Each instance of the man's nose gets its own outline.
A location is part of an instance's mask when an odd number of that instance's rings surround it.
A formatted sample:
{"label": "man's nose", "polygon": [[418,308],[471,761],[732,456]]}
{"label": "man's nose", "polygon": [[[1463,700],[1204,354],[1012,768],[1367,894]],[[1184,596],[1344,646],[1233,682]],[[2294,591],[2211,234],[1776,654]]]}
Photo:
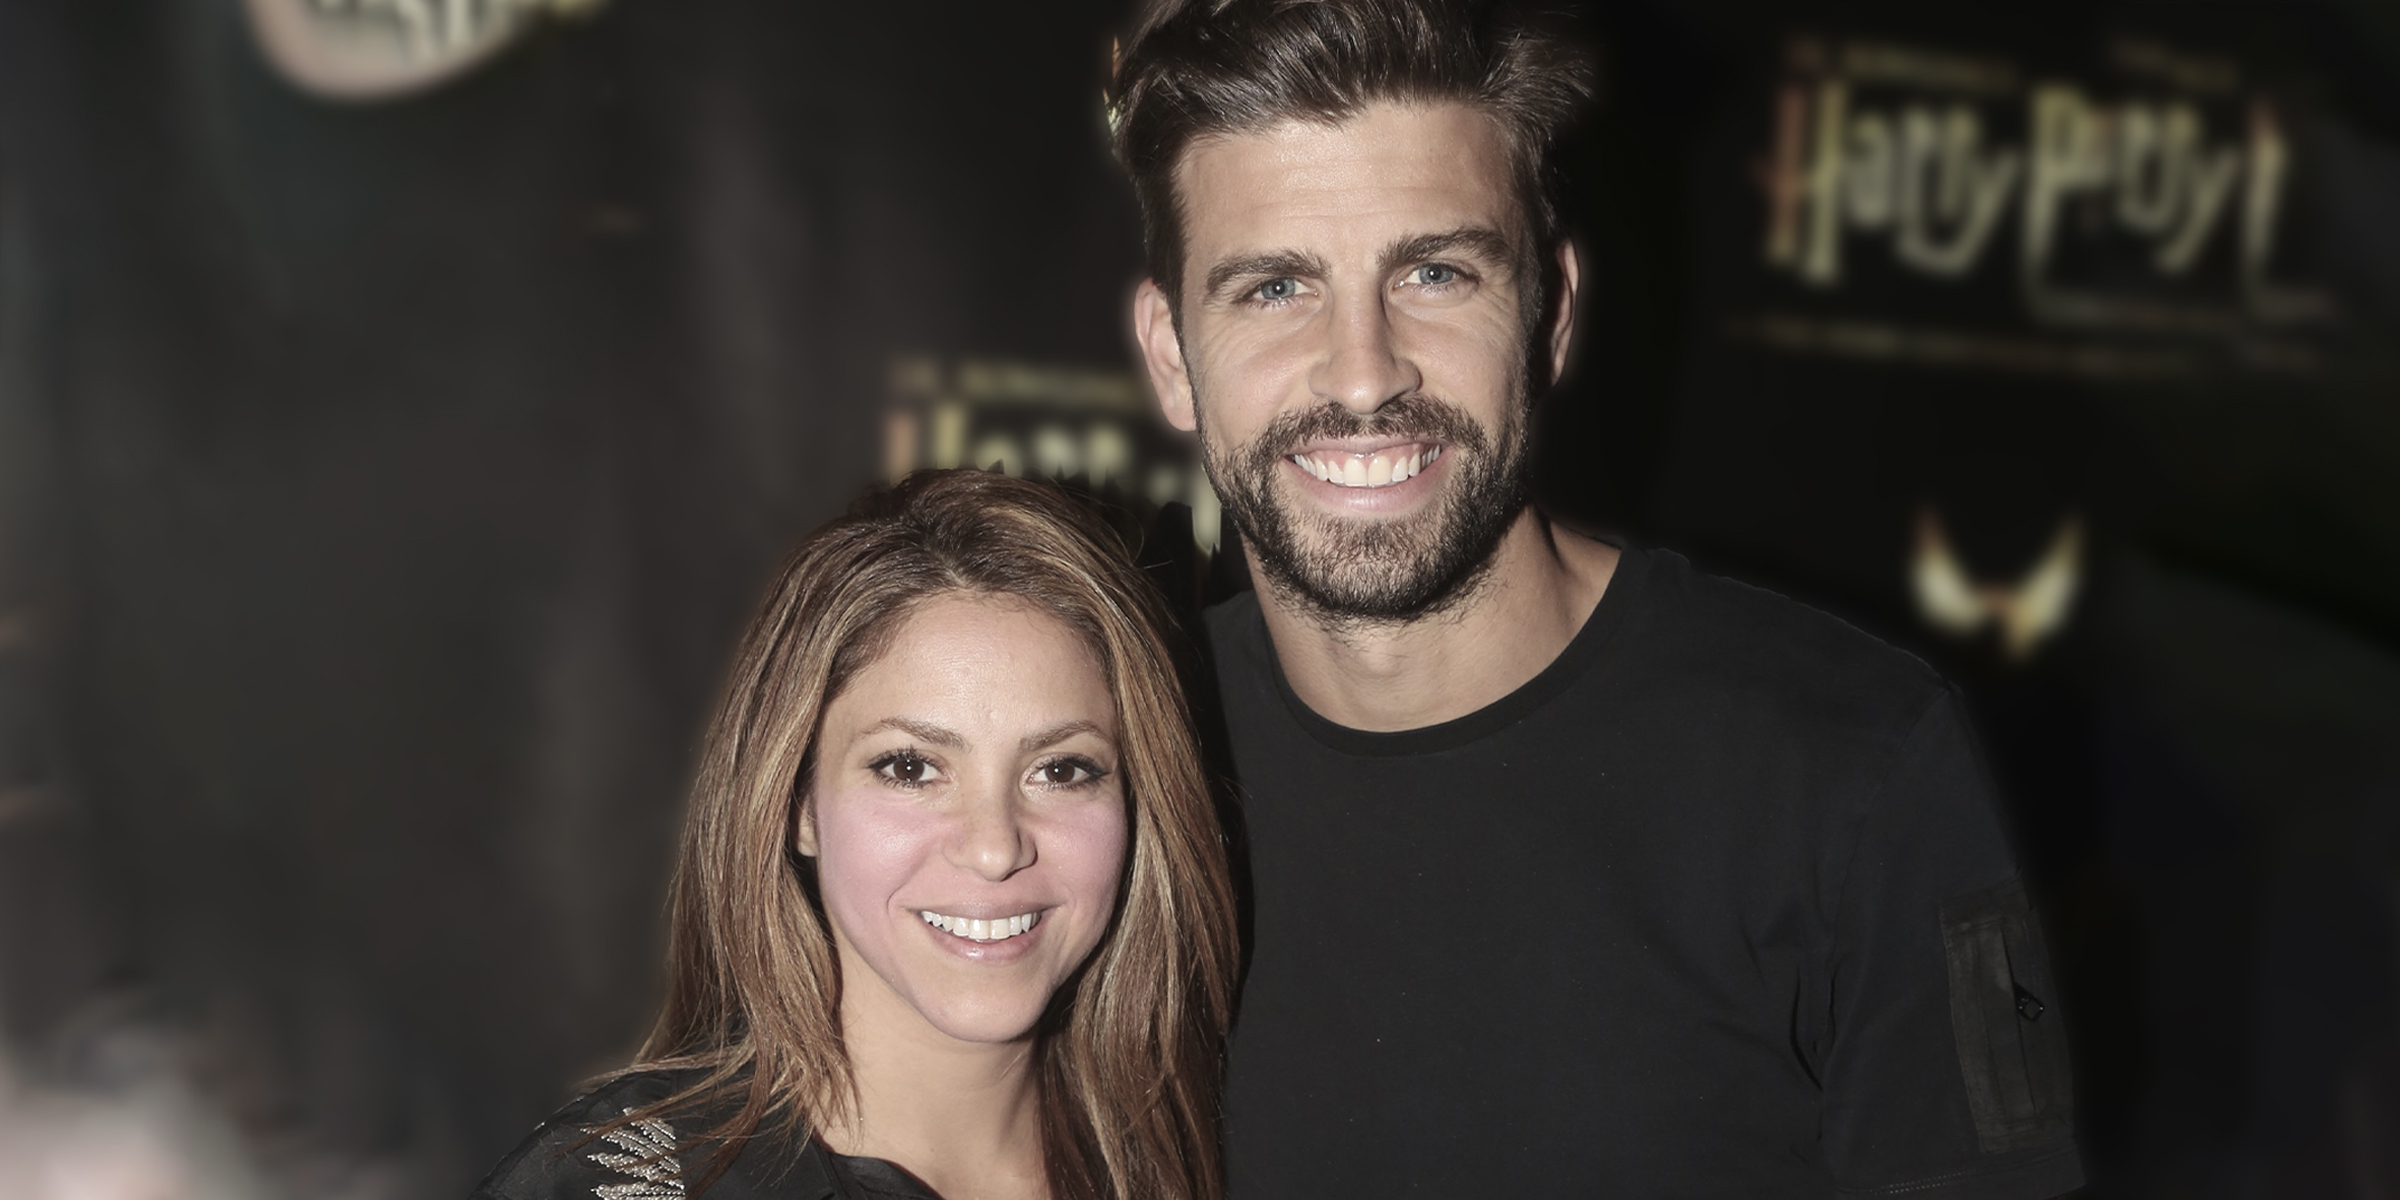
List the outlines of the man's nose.
{"label": "man's nose", "polygon": [[1014,789],[989,787],[973,798],[957,816],[958,824],[946,855],[951,864],[996,883],[1033,864],[1036,857],[1035,844]]}
{"label": "man's nose", "polygon": [[1362,415],[1372,413],[1396,398],[1421,389],[1422,377],[1402,343],[1379,288],[1337,296],[1327,311],[1327,345],[1309,383],[1315,394]]}

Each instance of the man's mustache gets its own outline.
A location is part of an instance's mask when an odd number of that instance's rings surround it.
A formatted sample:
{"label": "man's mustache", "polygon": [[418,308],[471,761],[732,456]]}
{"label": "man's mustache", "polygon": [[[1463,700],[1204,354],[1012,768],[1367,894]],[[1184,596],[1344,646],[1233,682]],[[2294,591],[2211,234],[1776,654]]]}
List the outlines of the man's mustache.
{"label": "man's mustache", "polygon": [[1260,458],[1281,458],[1317,440],[1386,437],[1438,442],[1477,453],[1489,449],[1484,429],[1457,406],[1418,392],[1391,400],[1372,412],[1360,414],[1335,402],[1277,417],[1253,444]]}

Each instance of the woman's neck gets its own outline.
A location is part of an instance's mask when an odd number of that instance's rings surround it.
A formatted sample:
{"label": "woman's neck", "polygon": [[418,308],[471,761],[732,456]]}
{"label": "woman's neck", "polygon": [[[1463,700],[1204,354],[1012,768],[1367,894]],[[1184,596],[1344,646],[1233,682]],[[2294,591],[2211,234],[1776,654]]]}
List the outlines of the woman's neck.
{"label": "woman's neck", "polygon": [[846,1155],[881,1158],[896,1163],[930,1184],[945,1200],[1046,1200],[1048,1193],[1032,1038],[1001,1044],[965,1043],[939,1032],[905,1004],[886,1004],[857,993],[885,991],[879,988],[853,988],[843,1000],[844,1041],[857,1089],[857,1103],[847,1128],[818,1131],[828,1148]]}

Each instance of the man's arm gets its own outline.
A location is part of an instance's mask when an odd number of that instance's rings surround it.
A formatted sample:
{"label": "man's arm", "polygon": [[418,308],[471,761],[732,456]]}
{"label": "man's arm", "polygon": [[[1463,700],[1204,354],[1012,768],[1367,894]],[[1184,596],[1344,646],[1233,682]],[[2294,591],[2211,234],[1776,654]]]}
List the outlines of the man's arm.
{"label": "man's arm", "polygon": [[1845,863],[1831,863],[1830,1035],[1824,1056],[1825,1148],[1842,1196],[1948,1200],[2040,1200],[2073,1190],[2084,1182],[2072,1128],[2072,1092],[2063,1025],[2040,925],[2027,900],[2000,824],[1993,789],[1954,690],[1930,703],[1896,753],[1881,785],[1860,811]]}

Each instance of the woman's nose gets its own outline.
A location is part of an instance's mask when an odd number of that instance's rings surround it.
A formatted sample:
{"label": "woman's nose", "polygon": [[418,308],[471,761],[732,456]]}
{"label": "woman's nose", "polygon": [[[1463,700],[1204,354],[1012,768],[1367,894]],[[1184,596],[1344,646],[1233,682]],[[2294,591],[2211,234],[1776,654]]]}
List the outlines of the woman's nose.
{"label": "woman's nose", "polygon": [[994,789],[970,802],[959,814],[959,826],[949,848],[949,861],[955,866],[997,883],[1033,864],[1036,855],[1035,844],[1014,793]]}

